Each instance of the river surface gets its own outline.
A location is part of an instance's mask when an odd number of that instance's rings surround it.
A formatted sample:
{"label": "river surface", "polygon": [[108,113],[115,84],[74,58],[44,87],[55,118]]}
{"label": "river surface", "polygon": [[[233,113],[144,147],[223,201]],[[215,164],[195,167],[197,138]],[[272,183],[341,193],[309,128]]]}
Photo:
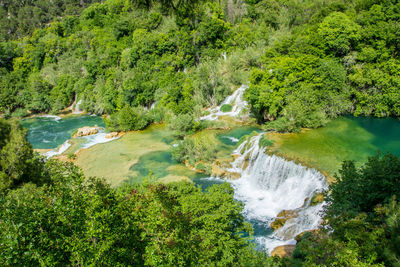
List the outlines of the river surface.
{"label": "river surface", "polygon": [[301,133],[295,134],[281,134],[271,133],[270,137],[275,140],[275,151],[282,154],[287,158],[297,159],[300,161],[324,171],[333,176],[341,168],[341,163],[345,160],[353,160],[360,164],[366,161],[368,157],[375,155],[379,151],[384,152],[390,152],[400,157],[400,122],[398,119],[388,118],[354,117],[346,116],[331,121],[325,127],[309,130],[305,130]]}
{"label": "river surface", "polygon": [[[325,178],[317,171],[276,156],[267,155],[259,144],[262,137],[260,129],[253,126],[236,126],[229,130],[206,130],[196,134],[211,135],[218,140],[218,158],[224,158],[235,152],[236,156],[230,171],[240,173],[240,178],[230,182],[235,190],[234,198],[244,203],[244,216],[255,228],[255,241],[260,248],[270,251],[278,245],[294,243],[293,239],[298,233],[319,227],[322,204],[311,205],[310,200],[313,195],[327,189]],[[139,183],[150,175],[155,179],[167,182],[184,180],[193,181],[203,188],[226,181],[218,177],[210,177],[189,169],[172,158],[171,149],[179,142],[164,125],[153,125],[143,131],[129,132],[120,138],[111,142],[98,144],[78,152],[75,164],[81,167],[87,176],[103,177],[115,187],[124,182]],[[362,162],[379,151],[388,151],[400,156],[400,121],[389,118],[382,119],[366,118],[342,117],[332,121],[325,127],[304,131],[298,134],[283,134],[269,133],[268,137],[275,141],[273,150],[287,158],[297,159],[332,175],[338,170],[343,160],[354,160]],[[55,117],[29,119],[22,121],[22,125],[28,128],[28,139],[35,148],[47,148],[52,149],[65,143],[76,129],[83,126],[105,126],[100,117],[81,116],[62,119]],[[295,210],[299,217],[288,220],[280,229],[273,231],[269,225],[281,210]],[[251,133],[253,137],[242,143],[237,148],[239,139]]]}
{"label": "river surface", "polygon": [[85,116],[72,116],[64,118],[61,118],[57,116],[48,116],[28,118],[21,121],[21,125],[26,128],[28,128],[28,133],[27,137],[29,142],[32,144],[34,149],[54,149],[61,145],[71,138],[72,134],[79,128],[86,126],[93,126],[106,127],[101,117],[84,115]]}

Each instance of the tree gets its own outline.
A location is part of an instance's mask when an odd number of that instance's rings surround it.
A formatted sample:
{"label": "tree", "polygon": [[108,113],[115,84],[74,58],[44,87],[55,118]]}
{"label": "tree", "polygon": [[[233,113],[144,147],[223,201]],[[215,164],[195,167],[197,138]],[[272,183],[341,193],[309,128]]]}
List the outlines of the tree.
{"label": "tree", "polygon": [[32,147],[26,139],[26,130],[21,127],[17,121],[10,121],[10,122],[0,118],[0,133],[1,137],[0,148],[0,194],[17,187],[25,183],[29,183],[42,184],[48,180],[43,174],[43,158],[36,153],[33,152]]}
{"label": "tree", "polygon": [[322,44],[325,50],[329,53],[331,53],[337,56],[342,56],[347,54],[351,49],[355,48],[356,42],[361,39],[360,32],[360,26],[353,21],[346,15],[340,12],[334,12],[326,17],[323,21],[318,28],[318,34],[321,39]]}
{"label": "tree", "polygon": [[328,199],[330,203],[328,210],[329,215],[336,216],[342,213],[356,214],[361,212],[372,213],[378,204],[382,205],[387,204],[392,197],[400,192],[400,158],[392,154],[378,154],[370,158],[360,169],[356,169],[354,162],[348,161],[343,163],[342,168],[339,172],[340,176],[336,176],[337,181],[330,186],[331,193]]}

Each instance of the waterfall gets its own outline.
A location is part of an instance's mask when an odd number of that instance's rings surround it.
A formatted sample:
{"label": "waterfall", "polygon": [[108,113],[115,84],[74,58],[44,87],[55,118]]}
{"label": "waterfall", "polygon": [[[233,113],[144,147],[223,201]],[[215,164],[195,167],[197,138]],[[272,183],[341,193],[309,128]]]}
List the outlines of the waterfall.
{"label": "waterfall", "polygon": [[[209,110],[210,114],[202,117],[201,116],[200,120],[217,120],[219,116],[226,116],[235,117],[241,114],[241,113],[247,106],[247,102],[243,99],[243,95],[248,86],[244,85],[243,85],[237,89],[233,94],[229,96],[218,106]],[[220,110],[222,106],[228,104],[232,106],[232,110],[228,112],[224,112]]]}
{"label": "waterfall", "polygon": [[226,52],[224,52],[223,54],[222,52],[222,56],[225,62],[227,59]]}
{"label": "waterfall", "polygon": [[78,114],[83,113],[83,110],[80,109],[80,105],[82,104],[82,100],[79,100],[77,103],[75,99],[75,101],[76,103],[74,107],[73,112],[74,114]]}
{"label": "waterfall", "polygon": [[75,94],[75,98],[74,101],[70,107],[69,108],[72,112],[74,114],[79,114],[83,113],[83,110],[80,109],[80,105],[82,104],[82,100],[77,101],[77,97]]}
{"label": "waterfall", "polygon": [[69,142],[69,140],[67,140],[60,146],[45,153],[42,155],[44,156],[48,159],[54,156],[59,155],[65,152],[71,145]]}
{"label": "waterfall", "polygon": [[327,184],[323,175],[314,169],[308,168],[274,155],[271,156],[264,153],[264,148],[259,146],[259,140],[263,134],[259,134],[242,143],[234,152],[237,157],[228,171],[240,173],[242,177],[237,180],[230,181],[235,190],[234,197],[244,203],[244,212],[246,219],[265,228],[265,233],[271,222],[277,217],[278,213],[284,210],[294,210],[298,216],[287,220],[283,226],[272,233],[268,235],[260,235],[255,232],[255,239],[258,245],[271,252],[276,246],[295,243],[294,237],[304,231],[315,229],[319,226],[321,220],[320,213],[322,210],[323,202],[313,206],[309,205],[314,194],[322,192],[327,189]]}

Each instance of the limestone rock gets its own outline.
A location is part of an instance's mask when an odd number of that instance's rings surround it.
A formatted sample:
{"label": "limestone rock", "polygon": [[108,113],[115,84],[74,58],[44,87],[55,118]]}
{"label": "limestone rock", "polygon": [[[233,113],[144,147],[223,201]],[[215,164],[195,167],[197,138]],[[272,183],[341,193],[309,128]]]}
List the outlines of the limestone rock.
{"label": "limestone rock", "polygon": [[216,164],[213,164],[211,168],[212,175],[216,177],[220,177],[225,176],[226,170],[222,168]]}
{"label": "limestone rock", "polygon": [[282,210],[277,216],[277,218],[269,225],[275,230],[276,230],[283,226],[287,220],[294,218],[295,218],[298,216],[298,212],[294,210]]}
{"label": "limestone rock", "polygon": [[273,249],[271,253],[271,256],[276,256],[281,258],[286,257],[291,257],[295,249],[296,245],[282,245],[284,246],[279,246]]}
{"label": "limestone rock", "polygon": [[323,202],[324,200],[324,195],[323,193],[320,193],[316,194],[312,197],[311,202],[311,204],[309,205],[314,206]]}
{"label": "limestone rock", "polygon": [[119,133],[117,132],[111,132],[107,134],[106,133],[105,138],[109,139],[114,138],[119,136]]}
{"label": "limestone rock", "polygon": [[241,176],[241,174],[236,172],[226,172],[225,175],[225,177],[229,178],[227,179],[235,180],[240,178]]}
{"label": "limestone rock", "polygon": [[99,132],[99,128],[95,126],[96,127],[92,127],[87,126],[80,128],[79,128],[74,136],[78,137],[87,136],[91,135],[96,134]]}

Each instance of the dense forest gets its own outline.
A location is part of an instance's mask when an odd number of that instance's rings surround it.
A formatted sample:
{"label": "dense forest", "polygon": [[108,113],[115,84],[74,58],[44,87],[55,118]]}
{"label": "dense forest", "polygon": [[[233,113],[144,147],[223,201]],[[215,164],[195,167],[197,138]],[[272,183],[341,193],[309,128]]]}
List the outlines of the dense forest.
{"label": "dense forest", "polygon": [[0,41],[14,40],[33,33],[35,29],[43,27],[52,22],[61,19],[65,16],[72,15],[78,15],[80,11],[91,4],[91,3],[100,2],[100,0],[97,1],[87,0],[28,0],[18,1],[6,0],[0,0]]}
{"label": "dense forest", "polygon": [[[144,266],[206,265],[217,266],[400,266],[400,205],[396,197],[400,189],[400,158],[391,154],[377,154],[359,168],[351,161],[345,161],[326,195],[324,223],[320,229],[299,235],[293,257],[278,259],[256,249],[252,241],[253,230],[242,215],[243,205],[233,199],[233,190],[229,184],[215,185],[204,191],[189,182],[160,184],[150,178],[141,185],[124,185],[114,189],[101,179],[85,177],[80,169],[70,163],[45,159],[33,150],[26,138],[26,132],[15,119],[37,113],[58,113],[77,102],[88,112],[107,115],[106,124],[109,129],[119,131],[142,129],[154,122],[164,122],[181,138],[205,127],[198,119],[208,107],[219,104],[240,85],[250,83],[245,95],[252,117],[266,129],[282,131],[297,131],[303,127],[320,127],[338,115],[349,114],[382,117],[400,115],[400,76],[398,48],[400,41],[400,2],[393,0],[248,0],[192,1],[188,0],[24,1],[0,0],[0,116],[0,151],[0,264],[6,266],[67,265]],[[192,158],[206,160],[214,155],[214,147],[206,139],[201,146],[188,137],[174,150],[174,156],[183,161]]]}
{"label": "dense forest", "polygon": [[[190,130],[193,123],[204,112],[204,108],[219,103],[239,85],[250,82],[246,95],[253,116],[261,123],[268,122],[268,129],[296,131],[301,127],[318,127],[340,114],[371,115],[379,117],[400,115],[398,83],[399,4],[395,1],[372,1],[368,0],[340,1],[336,0],[324,1],[271,0],[255,1],[137,1],[109,0],[102,3],[94,3],[82,11],[80,16],[73,15],[65,8],[67,15],[51,22],[22,38],[2,42],[0,46],[0,110],[6,116],[24,116],[32,113],[45,112],[56,113],[71,105],[75,99],[81,100],[83,108],[92,113],[112,115],[108,124],[111,129],[142,129],[153,121],[162,121],[169,117],[192,116],[186,128]],[[24,26],[18,24],[14,31],[18,32]],[[153,103],[156,108],[149,110]]]}

